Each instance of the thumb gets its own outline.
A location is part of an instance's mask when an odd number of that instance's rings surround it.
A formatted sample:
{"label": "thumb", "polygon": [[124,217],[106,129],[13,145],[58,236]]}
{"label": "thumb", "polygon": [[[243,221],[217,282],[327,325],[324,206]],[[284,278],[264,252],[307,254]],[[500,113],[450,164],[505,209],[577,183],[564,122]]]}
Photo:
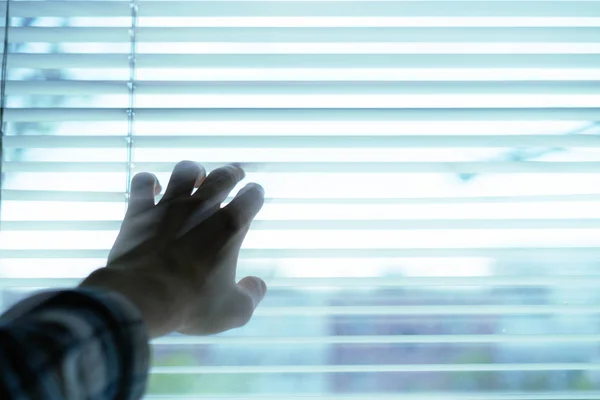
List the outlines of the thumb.
{"label": "thumb", "polygon": [[257,307],[264,297],[266,293],[267,289],[266,283],[260,278],[254,276],[250,276],[244,278],[239,281],[237,285],[240,290],[249,296],[253,303],[253,309]]}
{"label": "thumb", "polygon": [[253,276],[244,278],[238,282],[233,296],[230,300],[228,309],[226,313],[229,315],[229,325],[224,330],[241,327],[248,323],[252,316],[255,309],[263,298],[266,292],[266,283],[261,279]]}

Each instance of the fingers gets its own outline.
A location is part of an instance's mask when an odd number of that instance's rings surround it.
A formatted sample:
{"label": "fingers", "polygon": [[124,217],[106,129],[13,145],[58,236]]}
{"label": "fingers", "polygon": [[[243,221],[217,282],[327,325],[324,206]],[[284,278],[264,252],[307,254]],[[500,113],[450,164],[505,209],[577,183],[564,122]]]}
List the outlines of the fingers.
{"label": "fingers", "polygon": [[264,203],[264,189],[259,185],[255,183],[250,183],[243,188],[229,204],[218,212],[223,225],[222,227],[227,235],[235,235],[241,231],[245,231],[262,207]]}
{"label": "fingers", "polygon": [[175,166],[164,195],[161,201],[169,201],[184,196],[190,196],[195,188],[199,187],[206,175],[204,168],[196,162],[190,161],[181,161]]}
{"label": "fingers", "polygon": [[244,178],[245,174],[243,170],[236,165],[228,165],[214,170],[208,175],[193,197],[197,199],[200,202],[209,202],[209,207],[220,205],[227,197],[233,188]]}
{"label": "fingers", "polygon": [[190,198],[191,201],[188,205],[187,213],[184,213],[182,221],[183,225],[178,231],[178,236],[181,237],[193,229],[199,226],[206,220],[214,217],[216,213],[220,210],[221,204],[227,197],[231,191],[244,176],[244,171],[240,168],[234,165],[230,165],[213,170],[204,180],[197,191]]}
{"label": "fingers", "polygon": [[[232,281],[235,276],[235,267],[241,246],[250,224],[264,203],[264,191],[260,185],[252,183],[245,186],[229,204],[204,220],[187,230],[185,234],[180,236],[181,246],[195,253],[194,257],[207,257],[213,260],[219,260],[215,263],[215,267],[223,263],[233,266],[224,272]],[[211,268],[205,268],[201,273],[206,274],[211,273]],[[198,246],[198,243],[206,243],[206,246]]]}
{"label": "fingers", "polygon": [[159,194],[161,190],[161,187],[155,175],[143,172],[135,175],[133,179],[132,179],[127,211],[125,218],[129,218],[145,212],[155,206],[155,195]]}

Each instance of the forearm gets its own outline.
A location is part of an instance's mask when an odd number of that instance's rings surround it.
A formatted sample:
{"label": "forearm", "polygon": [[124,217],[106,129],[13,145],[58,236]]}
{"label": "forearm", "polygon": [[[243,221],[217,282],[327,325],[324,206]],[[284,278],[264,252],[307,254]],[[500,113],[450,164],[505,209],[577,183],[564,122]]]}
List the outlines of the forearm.
{"label": "forearm", "polygon": [[149,360],[148,337],[137,309],[126,300],[117,295],[105,292],[85,290],[41,293],[25,300],[12,308],[0,318],[0,358],[4,369],[0,377],[0,398],[41,399],[81,399],[86,398],[109,399],[136,399],[141,397],[145,389]]}

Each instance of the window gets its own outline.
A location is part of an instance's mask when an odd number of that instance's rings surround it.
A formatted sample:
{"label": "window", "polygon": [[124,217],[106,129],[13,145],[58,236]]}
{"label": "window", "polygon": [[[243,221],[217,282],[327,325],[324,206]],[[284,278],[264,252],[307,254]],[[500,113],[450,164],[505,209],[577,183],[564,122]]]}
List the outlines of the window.
{"label": "window", "polygon": [[600,399],[600,1],[149,1],[16,1],[1,2],[3,16],[10,5],[3,146],[0,248],[0,309],[39,288],[71,286],[103,263],[124,214],[129,179],[140,170],[154,172],[164,184],[174,163],[182,159],[195,159],[210,168],[232,161],[245,163],[248,179],[263,184],[268,198],[241,252],[240,275],[261,275],[270,286],[269,294],[248,327],[212,337],[169,336],[154,341],[154,363],[147,397],[185,398],[287,399],[298,395],[319,399],[431,399],[562,400]]}

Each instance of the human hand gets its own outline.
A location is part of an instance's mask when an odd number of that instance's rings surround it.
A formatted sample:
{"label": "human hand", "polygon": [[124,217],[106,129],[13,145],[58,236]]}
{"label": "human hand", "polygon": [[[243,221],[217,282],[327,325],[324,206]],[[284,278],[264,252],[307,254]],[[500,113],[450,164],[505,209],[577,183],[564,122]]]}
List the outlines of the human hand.
{"label": "human hand", "polygon": [[138,306],[153,338],[173,331],[194,335],[211,334],[242,326],[247,323],[256,307],[265,295],[267,285],[258,277],[247,277],[235,283],[236,268],[240,248],[251,222],[264,203],[263,189],[259,185],[251,183],[244,187],[228,205],[221,209],[221,204],[245,174],[239,166],[231,165],[216,169],[206,176],[203,168],[192,161],[181,161],[174,169],[163,198],[155,205],[154,197],[160,192],[160,185],[154,175],[142,172],[133,178],[127,212],[116,241],[109,255],[107,266],[96,271],[83,281],[81,287],[100,287],[118,292]]}

